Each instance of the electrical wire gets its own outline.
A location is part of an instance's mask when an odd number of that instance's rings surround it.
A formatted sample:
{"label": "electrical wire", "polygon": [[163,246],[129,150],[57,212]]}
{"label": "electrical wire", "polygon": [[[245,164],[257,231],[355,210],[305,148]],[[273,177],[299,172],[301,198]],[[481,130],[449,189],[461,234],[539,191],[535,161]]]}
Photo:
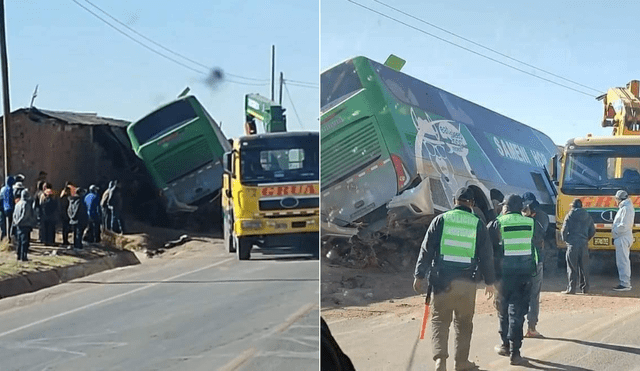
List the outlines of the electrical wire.
{"label": "electrical wire", "polygon": [[385,3],[379,0],[372,0],[378,3],[393,10],[437,29],[451,35],[477,46],[497,54],[503,57],[522,64],[526,66],[545,73],[565,81],[591,90],[601,94],[600,90],[590,87],[569,79],[563,77],[520,60],[514,58],[469,39],[449,31],[443,28],[412,15],[392,6]]}
{"label": "electrical wire", "polygon": [[295,114],[297,118],[300,128],[304,130],[304,128],[301,121],[296,108],[294,104],[288,89],[287,84],[287,83],[283,81],[283,85],[287,94],[287,96],[293,108]]}
{"label": "electrical wire", "polygon": [[413,29],[422,33],[459,48],[504,66],[531,76],[548,82],[565,88],[584,95],[595,98],[596,96],[555,81],[536,75],[532,73],[508,64],[465,47],[416,27],[393,17],[361,4],[352,0],[345,0],[365,9]]}
{"label": "electrical wire", "polygon": [[300,81],[289,79],[287,79],[288,82],[293,83],[303,84],[307,85],[318,86],[318,83],[314,83],[310,82]]}
{"label": "electrical wire", "polygon": [[304,84],[296,83],[291,82],[291,80],[285,79],[284,81],[288,83],[293,86],[308,88],[314,89],[318,89],[320,88],[316,85],[308,85]]}
{"label": "electrical wire", "polygon": [[[118,28],[102,17],[80,3],[76,0],[71,0],[76,4],[118,32],[152,52],[194,72],[207,75],[209,73],[191,67],[175,59],[152,48]],[[167,48],[156,42],[141,34],[111,15],[88,0],[84,0],[89,4],[97,9],[104,14],[140,37],[169,52],[194,64],[209,70],[210,67],[188,58],[172,50]],[[257,86],[265,86],[269,84],[269,79],[259,79],[237,75],[226,72],[224,74],[237,78],[255,81],[261,81],[264,83],[251,83],[228,79],[224,79],[229,82],[242,85]]]}

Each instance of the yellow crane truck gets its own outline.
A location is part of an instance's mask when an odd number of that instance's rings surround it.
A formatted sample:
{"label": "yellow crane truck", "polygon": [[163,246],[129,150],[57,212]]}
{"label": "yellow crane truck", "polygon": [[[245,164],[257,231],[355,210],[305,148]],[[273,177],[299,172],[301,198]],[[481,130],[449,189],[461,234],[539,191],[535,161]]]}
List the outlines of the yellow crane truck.
{"label": "yellow crane truck", "polygon": [[589,133],[586,137],[569,139],[560,158],[556,156],[551,160],[550,173],[558,188],[558,194],[556,206],[557,229],[556,234],[559,249],[566,247],[560,235],[563,221],[570,208],[571,201],[575,198],[581,199],[583,206],[590,214],[596,225],[596,235],[590,242],[589,247],[591,251],[616,251],[611,236],[612,223],[618,208],[614,196],[617,190],[622,189],[627,191],[636,209],[635,221],[633,229],[634,241],[631,247],[631,255],[637,260],[640,256],[640,99],[639,94],[640,82],[634,79],[625,88],[612,88],[598,99],[604,102],[603,127],[613,127],[613,136],[593,136]]}
{"label": "yellow crane truck", "polygon": [[254,245],[261,248],[276,247],[292,247],[317,257],[319,256],[319,132],[286,132],[284,109],[270,100],[251,94],[245,99],[247,121],[257,119],[263,122],[266,133],[246,135],[232,140],[232,150],[224,155],[223,162],[224,167],[222,197],[224,242],[229,252],[236,252],[238,260],[247,260]]}

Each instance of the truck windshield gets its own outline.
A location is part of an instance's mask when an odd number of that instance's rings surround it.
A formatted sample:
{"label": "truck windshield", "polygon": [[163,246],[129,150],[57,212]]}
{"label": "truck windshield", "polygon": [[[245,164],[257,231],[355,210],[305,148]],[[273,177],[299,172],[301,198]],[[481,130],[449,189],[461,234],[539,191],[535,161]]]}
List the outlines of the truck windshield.
{"label": "truck windshield", "polygon": [[319,147],[318,136],[312,138],[308,138],[304,141],[288,139],[274,141],[268,145],[261,145],[249,146],[242,148],[240,157],[241,163],[241,181],[245,184],[274,183],[285,182],[312,181],[319,181]]}
{"label": "truck windshield", "polygon": [[576,194],[581,193],[598,194],[611,193],[611,189],[624,189],[631,193],[640,193],[640,157],[622,154],[608,153],[577,153],[573,154],[569,154],[565,164],[562,191],[568,194]]}

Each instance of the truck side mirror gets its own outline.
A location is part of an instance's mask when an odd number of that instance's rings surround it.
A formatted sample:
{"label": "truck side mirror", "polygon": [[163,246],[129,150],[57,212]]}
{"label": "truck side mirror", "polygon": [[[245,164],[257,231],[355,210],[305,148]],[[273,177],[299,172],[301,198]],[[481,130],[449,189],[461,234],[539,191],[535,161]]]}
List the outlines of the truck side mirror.
{"label": "truck side mirror", "polygon": [[223,156],[223,164],[224,172],[230,174],[231,174],[232,154],[232,152],[225,152]]}
{"label": "truck side mirror", "polygon": [[555,155],[551,157],[549,165],[550,172],[550,176],[554,183],[558,181],[558,170],[557,165],[558,159],[558,155]]}

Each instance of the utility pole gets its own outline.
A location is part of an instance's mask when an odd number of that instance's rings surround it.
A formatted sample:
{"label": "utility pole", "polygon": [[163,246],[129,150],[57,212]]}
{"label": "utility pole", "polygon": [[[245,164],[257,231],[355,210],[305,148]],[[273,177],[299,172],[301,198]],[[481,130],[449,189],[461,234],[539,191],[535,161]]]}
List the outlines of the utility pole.
{"label": "utility pole", "polygon": [[280,72],[280,77],[279,94],[279,105],[282,105],[283,85],[284,83],[283,72]]}
{"label": "utility pole", "polygon": [[10,121],[10,115],[11,113],[10,108],[9,91],[8,68],[7,49],[6,45],[5,22],[4,0],[0,0],[0,55],[2,66],[2,77],[3,99],[3,106],[4,110],[3,121],[4,156],[3,163],[4,161],[4,178],[6,179],[9,173],[9,143]]}
{"label": "utility pole", "polygon": [[275,97],[275,45],[272,45],[271,62],[271,100],[274,101]]}

